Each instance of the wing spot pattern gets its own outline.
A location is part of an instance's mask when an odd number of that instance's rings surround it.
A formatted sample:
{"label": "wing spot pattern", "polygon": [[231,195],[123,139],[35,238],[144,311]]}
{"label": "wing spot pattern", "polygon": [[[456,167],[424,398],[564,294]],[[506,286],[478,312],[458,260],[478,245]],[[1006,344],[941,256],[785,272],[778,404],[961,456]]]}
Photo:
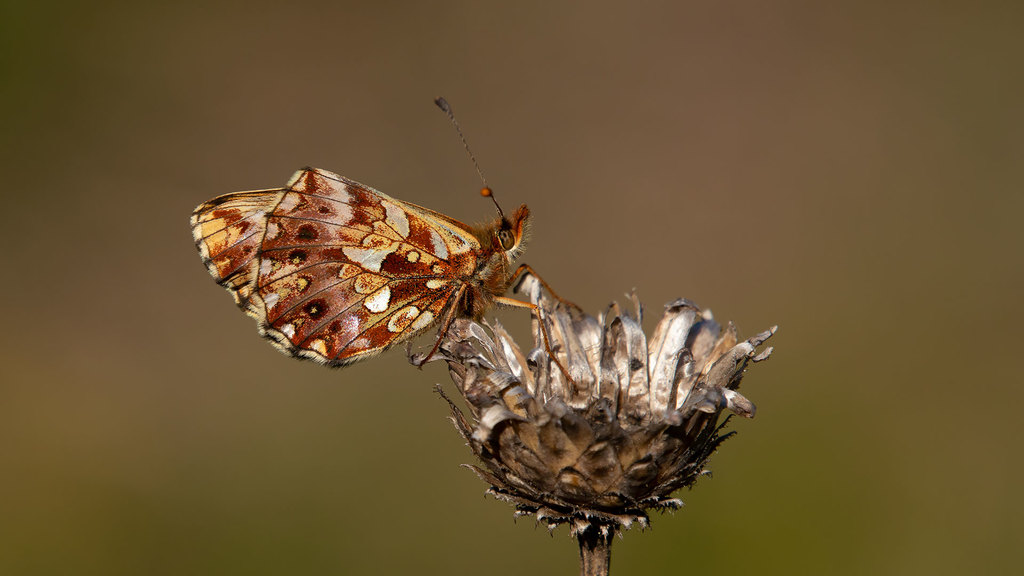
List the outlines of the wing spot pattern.
{"label": "wing spot pattern", "polygon": [[434,254],[440,259],[444,260],[448,258],[449,254],[445,243],[441,237],[435,229],[431,228],[430,231],[430,238]]}
{"label": "wing spot pattern", "polygon": [[390,301],[391,294],[390,287],[386,285],[381,288],[366,298],[363,305],[370,311],[376,313],[384,312],[387,308]]}
{"label": "wing spot pattern", "polygon": [[434,315],[428,310],[419,315],[412,323],[413,330],[419,330],[423,329],[427,327],[432,323],[434,319]]}
{"label": "wing spot pattern", "polygon": [[365,270],[379,273],[381,270],[381,264],[388,255],[396,251],[399,247],[399,243],[395,242],[386,248],[363,248],[348,246],[341,248],[344,255],[352,261],[362,266]]}
{"label": "wing spot pattern", "polygon": [[413,305],[409,305],[404,307],[392,314],[388,322],[387,327],[390,332],[395,333],[402,332],[420,313],[419,308]]}
{"label": "wing spot pattern", "polygon": [[362,268],[356,265],[348,263],[344,263],[339,272],[338,277],[342,279],[348,279],[357,276],[362,273]]}
{"label": "wing spot pattern", "polygon": [[328,352],[327,348],[326,343],[323,339],[316,339],[311,341],[309,347],[318,353],[323,356],[327,356]]}
{"label": "wing spot pattern", "polygon": [[295,326],[292,324],[285,324],[280,328],[280,332],[286,336],[290,341],[294,337],[295,333]]}
{"label": "wing spot pattern", "polygon": [[360,294],[368,294],[376,291],[387,283],[387,279],[379,275],[368,273],[362,273],[355,278],[354,285],[355,291]]}
{"label": "wing spot pattern", "polygon": [[409,223],[405,211],[398,206],[391,202],[385,201],[381,201],[386,211],[386,223],[404,239],[408,237],[410,230]]}

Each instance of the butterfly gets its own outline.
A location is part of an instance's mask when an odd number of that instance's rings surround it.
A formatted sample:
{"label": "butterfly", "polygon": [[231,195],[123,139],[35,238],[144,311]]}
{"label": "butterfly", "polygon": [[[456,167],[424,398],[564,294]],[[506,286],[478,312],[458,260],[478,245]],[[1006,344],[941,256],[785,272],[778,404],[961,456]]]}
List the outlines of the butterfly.
{"label": "butterfly", "polygon": [[[239,307],[257,321],[260,333],[283,352],[333,366],[342,366],[375,355],[440,323],[442,335],[456,317],[480,318],[494,303],[531,308],[536,306],[502,295],[521,274],[533,271],[525,264],[513,270],[512,265],[524,246],[529,222],[529,209],[523,204],[507,218],[498,206],[498,218],[487,225],[469,226],[434,211],[386,195],[374,189],[325,170],[308,168],[296,172],[285,188],[240,192],[224,195],[199,205],[191,217],[193,235],[202,259],[212,276],[231,293]],[[430,356],[441,342],[439,336]],[[480,193],[491,196],[489,187]]]}

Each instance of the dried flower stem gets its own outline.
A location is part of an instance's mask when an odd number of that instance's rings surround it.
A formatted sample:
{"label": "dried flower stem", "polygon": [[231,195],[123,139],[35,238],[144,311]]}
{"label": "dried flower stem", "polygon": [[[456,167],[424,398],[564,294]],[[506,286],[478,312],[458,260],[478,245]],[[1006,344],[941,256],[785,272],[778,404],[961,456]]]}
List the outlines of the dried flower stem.
{"label": "dried flower stem", "polygon": [[616,533],[616,529],[609,529],[607,525],[592,524],[576,534],[579,545],[581,566],[580,576],[608,576],[610,568],[611,550],[612,541]]}

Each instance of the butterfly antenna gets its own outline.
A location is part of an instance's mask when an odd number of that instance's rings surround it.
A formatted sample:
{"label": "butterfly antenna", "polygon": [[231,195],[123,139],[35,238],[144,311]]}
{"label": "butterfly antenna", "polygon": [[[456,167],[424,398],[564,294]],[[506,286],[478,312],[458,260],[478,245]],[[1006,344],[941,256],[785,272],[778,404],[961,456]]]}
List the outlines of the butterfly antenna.
{"label": "butterfly antenna", "polygon": [[448,102],[442,97],[437,97],[434,102],[448,117],[458,134],[483,184],[483,187],[480,192],[482,196],[491,198],[502,220],[506,220],[504,214],[497,202],[493,194],[493,190],[489,187],[480,167],[455,117],[452,109]]}

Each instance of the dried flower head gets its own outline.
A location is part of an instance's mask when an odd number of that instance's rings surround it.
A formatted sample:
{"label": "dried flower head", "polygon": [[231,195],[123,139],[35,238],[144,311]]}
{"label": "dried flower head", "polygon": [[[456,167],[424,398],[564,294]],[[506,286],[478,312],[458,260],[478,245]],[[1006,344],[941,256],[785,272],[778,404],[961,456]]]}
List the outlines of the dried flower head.
{"label": "dried flower head", "polygon": [[534,320],[535,346],[526,354],[498,323],[486,328],[467,319],[455,320],[437,354],[448,363],[451,376],[473,415],[469,420],[450,399],[454,423],[484,466],[471,468],[491,486],[488,492],[515,505],[517,515],[532,515],[552,527],[567,522],[574,536],[596,529],[605,537],[636,524],[647,526],[649,509],[677,509],[683,503],[670,494],[693,483],[705,470],[706,460],[725,438],[719,418],[724,410],[749,418],[754,416],[755,406],[736,390],[748,364],[768,358],[771,348],[758,353],[757,348],[774,333],[775,327],[739,343],[732,323],[723,329],[708,312],[683,299],[669,303],[650,341],[641,330],[641,306],[634,294],[632,312],[615,305],[595,318],[545,292],[535,277],[528,276],[520,287],[538,307],[550,338],[550,347],[572,378],[568,381],[546,351],[537,316]]}

